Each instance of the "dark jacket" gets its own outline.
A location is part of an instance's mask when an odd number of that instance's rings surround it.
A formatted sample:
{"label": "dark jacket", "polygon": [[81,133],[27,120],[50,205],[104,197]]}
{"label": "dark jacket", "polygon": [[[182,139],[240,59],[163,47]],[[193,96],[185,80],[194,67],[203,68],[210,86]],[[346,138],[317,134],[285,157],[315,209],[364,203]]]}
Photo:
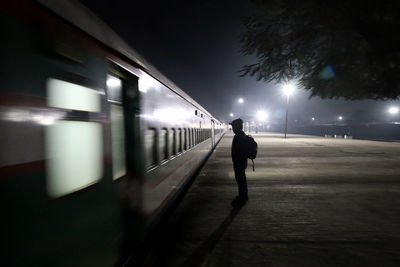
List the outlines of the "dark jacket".
{"label": "dark jacket", "polygon": [[232,160],[234,164],[235,167],[240,168],[245,168],[247,167],[247,163],[246,146],[247,145],[245,132],[241,131],[234,136],[232,143],[232,148],[231,152]]}

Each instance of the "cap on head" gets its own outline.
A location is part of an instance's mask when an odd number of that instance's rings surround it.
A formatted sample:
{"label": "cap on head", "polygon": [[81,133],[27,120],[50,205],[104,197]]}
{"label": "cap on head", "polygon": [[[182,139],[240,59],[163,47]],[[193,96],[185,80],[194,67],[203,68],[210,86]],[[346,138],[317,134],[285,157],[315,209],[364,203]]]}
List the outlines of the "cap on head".
{"label": "cap on head", "polygon": [[242,130],[243,128],[243,120],[239,118],[234,120],[229,124],[233,126],[231,127],[234,129]]}

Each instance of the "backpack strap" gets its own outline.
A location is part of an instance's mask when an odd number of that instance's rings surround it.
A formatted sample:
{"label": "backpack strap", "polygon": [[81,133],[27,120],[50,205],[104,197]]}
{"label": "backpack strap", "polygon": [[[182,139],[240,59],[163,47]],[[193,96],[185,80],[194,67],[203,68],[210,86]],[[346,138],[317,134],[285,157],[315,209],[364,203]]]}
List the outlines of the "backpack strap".
{"label": "backpack strap", "polygon": [[251,159],[252,161],[253,173],[255,170],[254,161],[255,160]]}

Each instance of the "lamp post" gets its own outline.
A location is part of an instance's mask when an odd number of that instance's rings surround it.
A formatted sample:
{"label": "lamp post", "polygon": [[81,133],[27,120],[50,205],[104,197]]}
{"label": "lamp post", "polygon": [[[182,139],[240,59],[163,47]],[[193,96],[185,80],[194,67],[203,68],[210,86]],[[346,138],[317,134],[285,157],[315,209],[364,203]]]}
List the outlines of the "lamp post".
{"label": "lamp post", "polygon": [[288,116],[289,100],[290,96],[293,92],[295,88],[292,84],[288,84],[283,87],[283,91],[286,96],[286,111],[285,128],[285,133],[284,137],[286,140],[287,136],[287,132]]}

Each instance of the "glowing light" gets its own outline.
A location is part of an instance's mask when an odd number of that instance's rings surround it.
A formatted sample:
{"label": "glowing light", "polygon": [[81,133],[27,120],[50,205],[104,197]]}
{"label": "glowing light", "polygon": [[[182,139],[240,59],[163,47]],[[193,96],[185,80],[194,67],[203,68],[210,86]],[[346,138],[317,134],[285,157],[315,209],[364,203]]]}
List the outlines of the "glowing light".
{"label": "glowing light", "polygon": [[264,121],[266,120],[268,116],[266,112],[264,111],[258,111],[257,114],[257,119],[260,121]]}
{"label": "glowing light", "polygon": [[398,113],[399,112],[399,108],[397,107],[390,107],[388,110],[389,113],[393,115]]}
{"label": "glowing light", "polygon": [[315,119],[315,117],[312,117],[312,121],[316,120]]}
{"label": "glowing light", "polygon": [[230,117],[233,117],[235,115],[232,113],[230,113]]}
{"label": "glowing light", "polygon": [[31,117],[31,116],[28,110],[20,109],[11,109],[10,111],[5,114],[5,119],[11,121],[16,122],[20,122],[29,121]]}
{"label": "glowing light", "polygon": [[54,123],[55,122],[55,118],[51,116],[46,116],[39,114],[40,115],[35,115],[32,117],[34,121],[35,121],[40,124],[45,125],[50,125]]}
{"label": "glowing light", "polygon": [[158,109],[154,111],[151,117],[156,120],[165,122],[184,121],[191,116],[191,113],[186,112],[184,109],[164,108],[166,109]]}
{"label": "glowing light", "polygon": [[338,117],[339,120],[343,120],[343,117],[341,116]]}
{"label": "glowing light", "polygon": [[243,98],[239,98],[238,101],[238,103],[242,104],[243,102],[244,104],[244,99]]}
{"label": "glowing light", "polygon": [[286,84],[283,88],[283,91],[285,95],[289,96],[293,93],[295,89],[294,85],[290,84]]}
{"label": "glowing light", "polygon": [[82,111],[97,112],[101,112],[101,99],[100,92],[91,88],[68,82],[52,78],[47,79],[47,105],[53,107],[64,109],[78,110]]}
{"label": "glowing light", "polygon": [[121,84],[121,80],[113,76],[109,75],[108,75],[106,83],[107,85],[107,87],[112,88],[121,88],[122,82]]}
{"label": "glowing light", "polygon": [[141,77],[140,76],[139,83],[139,91],[145,93],[149,90],[153,88],[156,88],[157,84],[157,82],[150,76],[145,75]]}

